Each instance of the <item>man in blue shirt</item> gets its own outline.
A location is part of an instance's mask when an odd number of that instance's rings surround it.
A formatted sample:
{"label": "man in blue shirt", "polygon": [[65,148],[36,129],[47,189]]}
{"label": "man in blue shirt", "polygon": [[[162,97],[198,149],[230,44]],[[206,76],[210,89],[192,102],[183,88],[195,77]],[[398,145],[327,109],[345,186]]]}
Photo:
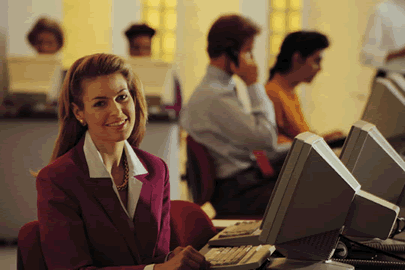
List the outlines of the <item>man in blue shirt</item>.
{"label": "man in blue shirt", "polygon": [[[267,179],[261,175],[252,156],[253,150],[265,150],[268,158],[274,167],[279,170],[290,146],[277,144],[277,129],[273,104],[267,96],[264,87],[257,82],[258,70],[252,54],[255,36],[260,33],[260,28],[250,20],[239,15],[229,15],[221,17],[214,22],[208,34],[208,51],[210,62],[205,75],[181,113],[181,124],[193,139],[207,147],[215,162],[217,179],[214,194],[211,202],[218,214],[263,214],[277,178]],[[232,78],[234,74],[240,77],[247,86],[252,108],[251,112],[246,112],[237,97],[235,83]]]}

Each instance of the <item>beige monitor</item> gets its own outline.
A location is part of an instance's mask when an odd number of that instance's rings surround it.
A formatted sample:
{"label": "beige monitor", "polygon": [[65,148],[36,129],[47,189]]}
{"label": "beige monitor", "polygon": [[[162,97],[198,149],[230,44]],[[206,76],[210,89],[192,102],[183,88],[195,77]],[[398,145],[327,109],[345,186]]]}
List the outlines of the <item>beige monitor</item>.
{"label": "beige monitor", "polygon": [[294,140],[293,144],[284,164],[269,202],[263,222],[261,234],[259,238],[262,242],[275,244],[277,249],[290,259],[313,260],[325,260],[331,257],[336,245],[348,212],[355,195],[360,189],[360,185],[341,162],[322,138],[310,132],[300,133]]}
{"label": "beige monitor", "polygon": [[396,87],[401,90],[403,90],[399,92],[401,92],[404,96],[405,94],[405,79],[404,75],[399,73],[393,72],[387,72],[387,73],[386,77],[392,82],[393,82]]}
{"label": "beige monitor", "polygon": [[405,136],[405,96],[402,92],[404,91],[399,89],[394,83],[387,78],[377,78],[373,83],[371,92],[367,104],[363,113],[362,120],[374,124],[385,138],[391,140]]}
{"label": "beige monitor", "polygon": [[58,57],[52,56],[39,55],[37,56],[24,56],[8,57],[7,60],[9,80],[8,83],[8,96],[16,96],[20,95],[31,96],[46,96],[46,101],[56,101],[58,96],[61,85],[62,71],[62,66],[61,61]]}
{"label": "beige monitor", "polygon": [[128,61],[137,77],[139,78],[142,83],[146,98],[147,97],[156,97],[160,98],[161,104],[174,104],[175,92],[174,88],[173,69],[173,65],[169,63],[163,61],[151,59],[146,57],[129,57]]}
{"label": "beige monitor", "polygon": [[370,237],[388,237],[396,220],[399,209],[394,205],[360,189],[360,185],[349,171],[321,137],[309,132],[304,132],[295,137],[292,147],[284,164],[267,207],[259,240],[267,244],[275,245],[278,251],[290,259],[320,261],[330,259],[335,249],[340,234],[344,232],[350,232],[350,236],[360,234]]}
{"label": "beige monitor", "polygon": [[397,152],[393,148],[374,125],[364,121],[358,120],[352,127],[343,147],[340,157],[342,161],[360,184],[363,190],[382,198],[400,207],[401,209],[401,216],[405,216],[405,162]]}

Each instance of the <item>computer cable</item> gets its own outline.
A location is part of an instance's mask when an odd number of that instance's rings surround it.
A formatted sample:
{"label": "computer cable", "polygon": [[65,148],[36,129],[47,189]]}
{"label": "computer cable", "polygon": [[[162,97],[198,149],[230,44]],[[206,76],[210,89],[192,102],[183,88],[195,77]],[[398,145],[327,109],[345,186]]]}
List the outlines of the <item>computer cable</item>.
{"label": "computer cable", "polygon": [[356,267],[356,269],[370,269],[370,267],[374,267],[377,269],[404,269],[405,267],[405,263],[401,262],[384,261],[372,260],[349,259],[338,259],[334,258],[331,260],[342,263],[349,264]]}
{"label": "computer cable", "polygon": [[340,236],[341,240],[346,243],[348,242],[350,243],[371,251],[382,254],[389,257],[399,260],[399,262],[395,261],[368,260],[356,259],[336,258],[332,258],[333,261],[335,261],[352,265],[356,267],[360,266],[363,267],[384,267],[384,270],[387,266],[391,269],[405,269],[405,258],[390,253],[383,250],[365,245],[341,235]]}
{"label": "computer cable", "polygon": [[[402,217],[398,217],[395,223],[395,226],[392,231],[389,237],[392,238],[396,235],[402,232],[405,228],[405,218]],[[401,225],[402,222],[402,227]]]}
{"label": "computer cable", "polygon": [[345,240],[345,241],[349,242],[358,246],[369,250],[378,253],[380,253],[389,257],[391,257],[401,261],[404,261],[405,263],[405,258],[401,257],[391,253],[385,251],[378,248],[375,248],[368,245],[363,244],[346,237],[342,235],[340,235],[340,238]]}

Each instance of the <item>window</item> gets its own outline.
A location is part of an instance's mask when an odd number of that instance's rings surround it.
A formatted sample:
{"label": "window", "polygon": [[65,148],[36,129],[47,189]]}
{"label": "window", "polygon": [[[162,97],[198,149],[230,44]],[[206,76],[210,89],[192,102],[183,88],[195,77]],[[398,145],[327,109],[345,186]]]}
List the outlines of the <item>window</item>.
{"label": "window", "polygon": [[171,62],[174,60],[176,48],[176,38],[177,16],[177,0],[142,0],[142,21],[146,23],[157,31],[152,41],[152,58],[156,59],[160,59],[167,62]]}
{"label": "window", "polygon": [[269,42],[270,46],[269,63],[269,67],[273,66],[276,60],[282,42],[286,35],[292,32],[302,30],[302,0],[270,0],[270,14],[269,29],[270,38]]}

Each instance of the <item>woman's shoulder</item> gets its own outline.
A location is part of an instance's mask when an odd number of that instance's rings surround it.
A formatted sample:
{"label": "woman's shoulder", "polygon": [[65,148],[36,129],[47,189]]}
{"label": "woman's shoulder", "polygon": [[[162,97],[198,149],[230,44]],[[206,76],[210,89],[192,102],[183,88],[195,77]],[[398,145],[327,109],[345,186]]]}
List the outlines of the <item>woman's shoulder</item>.
{"label": "woman's shoulder", "polygon": [[265,84],[265,89],[268,96],[271,97],[275,98],[279,98],[280,93],[283,92],[280,90],[282,90],[278,84],[273,81],[268,81],[266,85]]}
{"label": "woman's shoulder", "polygon": [[72,148],[71,150],[56,159],[39,171],[37,178],[42,178],[42,179],[46,178],[50,179],[55,178],[61,180],[65,178],[71,177],[74,175],[80,174],[81,170],[78,165],[77,157],[77,153],[75,153],[75,148]]}
{"label": "woman's shoulder", "polygon": [[158,165],[163,165],[161,164],[165,162],[162,159],[146,151],[140,149],[136,147],[132,146],[137,156],[141,161],[141,162],[145,162]]}

